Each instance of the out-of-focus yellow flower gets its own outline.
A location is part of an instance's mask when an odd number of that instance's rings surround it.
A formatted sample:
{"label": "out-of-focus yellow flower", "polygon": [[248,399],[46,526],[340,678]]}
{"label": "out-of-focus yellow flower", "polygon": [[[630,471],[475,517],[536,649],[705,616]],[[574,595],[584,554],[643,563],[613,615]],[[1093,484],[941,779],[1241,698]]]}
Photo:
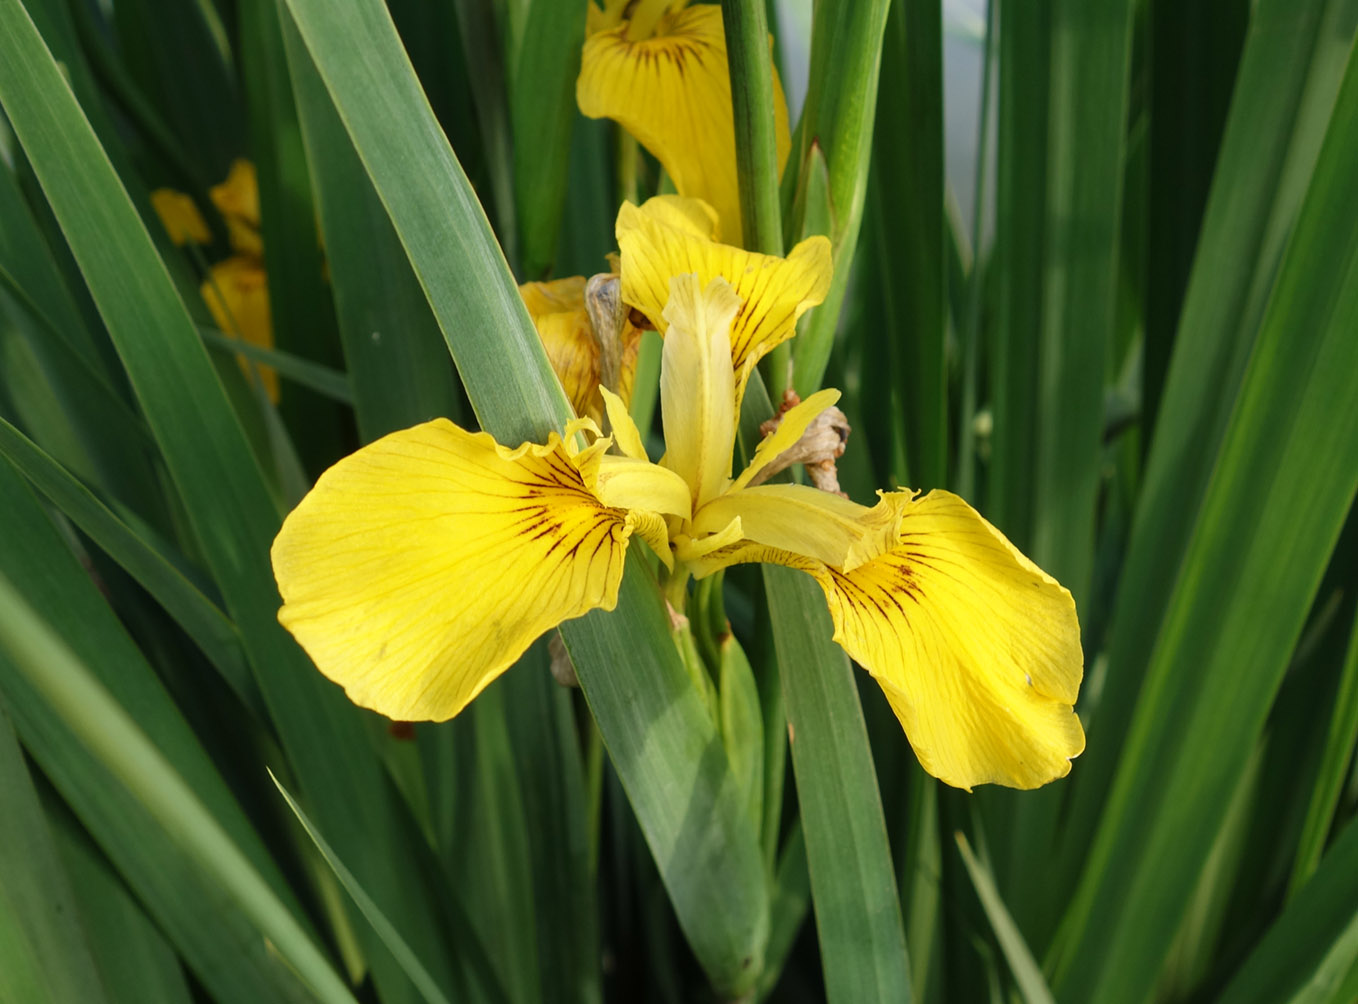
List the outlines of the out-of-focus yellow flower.
{"label": "out-of-focus yellow flower", "polygon": [[[272,349],[273,345],[267,277],[257,260],[243,255],[235,255],[211,266],[209,279],[202,284],[201,292],[217,325],[222,331],[259,348]],[[279,380],[274,367],[261,365],[258,369],[261,382],[271,401],[277,403],[279,399]],[[241,367],[249,374],[249,362],[240,356]]]}
{"label": "out-of-focus yellow flower", "polygon": [[[620,397],[600,389],[614,434],[607,438],[590,419],[577,419],[543,445],[508,447],[442,419],[389,435],[331,467],[286,520],[271,553],[284,604],[279,616],[321,669],[357,703],[402,721],[453,717],[545,630],[591,609],[615,607],[629,539],[641,535],[669,571],[669,595],[679,598],[686,581],[741,562],[775,562],[812,574],[825,595],[838,641],[880,684],[926,770],[960,788],[988,782],[1030,789],[1066,774],[1085,742],[1074,708],[1083,671],[1078,625],[1072,597],[959,498],[948,493],[883,492],[871,508],[805,485],[761,483],[839,393],[825,389],[788,410],[739,476],[732,477],[732,456],[744,379],[761,355],[792,333],[799,313],[822,300],[830,278],[829,250],[808,241],[786,259],[758,256],[713,242],[682,220],[701,221],[692,202],[654,201],[619,214],[623,285],[636,309],[656,309],[665,334],[660,392],[666,454],[654,464]],[[590,446],[575,444],[581,432],[595,436]]]}
{"label": "out-of-focus yellow flower", "polygon": [[[221,332],[261,348],[273,349],[274,341],[263,252],[257,178],[253,163],[239,158],[232,165],[225,181],[209,189],[209,197],[227,225],[228,241],[235,254],[212,265],[199,290]],[[175,245],[211,243],[210,231],[189,195],[170,189],[158,189],[151,194],[152,204]],[[262,385],[272,402],[278,403],[280,390],[278,375],[272,366],[254,366],[242,355],[237,360],[248,378],[257,369]]]}
{"label": "out-of-focus yellow flower", "polygon": [[180,246],[190,243],[206,244],[211,242],[210,230],[190,196],[172,189],[162,188],[151,192],[152,205],[174,244]]}
{"label": "out-of-focus yellow flower", "polygon": [[[642,332],[623,316],[620,330],[598,331],[593,324],[586,305],[587,280],[582,275],[544,282],[529,282],[518,288],[543,343],[549,360],[578,416],[591,418],[597,423],[603,424],[605,410],[599,387],[605,382],[603,353],[607,350],[615,351],[620,359],[615,390],[626,404],[630,404]],[[600,343],[610,338],[617,344],[611,346]]]}
{"label": "out-of-focus yellow flower", "polygon": [[[736,246],[742,243],[731,92],[721,8],[714,5],[688,6],[668,0],[643,0],[630,4],[614,0],[601,9],[591,6],[576,95],[580,109],[587,117],[615,119],[663,164],[679,194],[702,199],[717,209],[724,234]],[[774,82],[776,148],[780,173],[790,148],[786,100],[775,71]]]}
{"label": "out-of-focus yellow flower", "polygon": [[236,253],[262,259],[263,253],[257,174],[253,164],[242,158],[233,162],[226,181],[209,189],[209,196],[227,224],[229,244]]}

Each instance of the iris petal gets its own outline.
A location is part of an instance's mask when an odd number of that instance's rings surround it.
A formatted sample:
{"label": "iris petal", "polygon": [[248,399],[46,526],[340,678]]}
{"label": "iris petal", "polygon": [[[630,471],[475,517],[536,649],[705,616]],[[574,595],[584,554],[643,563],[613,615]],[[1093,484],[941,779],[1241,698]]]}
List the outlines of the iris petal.
{"label": "iris petal", "polygon": [[646,510],[687,519],[691,516],[689,485],[675,472],[645,460],[622,456],[603,455],[599,459],[597,493],[602,501],[611,507]]}
{"label": "iris petal", "polygon": [[595,401],[600,375],[599,350],[584,303],[585,277],[576,276],[547,282],[531,282],[520,286],[520,293],[543,343],[548,359],[577,415],[602,418]]}
{"label": "iris petal", "polygon": [[600,455],[592,449],[573,458],[555,434],[546,445],[506,449],[484,433],[470,433],[442,419],[386,436],[331,467],[285,522],[271,552],[284,605],[279,616],[326,676],[343,686],[354,702],[400,720],[444,720],[456,714],[546,630],[593,609],[615,607],[628,539],[641,522],[652,531],[660,519],[604,506],[595,493]]}
{"label": "iris petal", "polygon": [[[986,782],[1029,790],[1068,774],[1071,760],[1084,750],[1084,732],[1073,710],[1082,676],[1083,661],[1076,610],[1068,592],[1021,553],[958,496],[937,490],[918,500],[907,493],[888,493],[864,518],[892,521],[894,543],[874,554],[867,534],[860,564],[839,567],[816,558],[817,547],[789,548],[796,538],[757,505],[739,508],[745,540],[703,556],[700,573],[740,562],[774,562],[809,572],[823,588],[835,628],[835,640],[878,681],[925,769],[947,783],[965,789]],[[731,515],[713,505],[699,516]],[[731,499],[767,490],[769,486],[732,494]]]}
{"label": "iris petal", "polygon": [[[520,293],[542,341],[550,363],[577,415],[601,421],[605,411],[603,401],[598,392],[601,378],[600,349],[585,304],[586,279],[582,275],[543,282],[531,282],[519,286]],[[642,331],[624,322],[618,392],[625,404],[630,401]]]}
{"label": "iris petal", "polygon": [[658,196],[638,207],[625,202],[616,219],[616,233],[621,253],[622,296],[625,302],[645,314],[663,335],[669,326],[663,313],[670,294],[670,277],[694,272],[702,286],[719,276],[728,281],[743,304],[731,328],[732,367],[742,388],[747,368],[776,346],[795,334],[797,320],[805,311],[823,301],[833,273],[828,238],[816,236],[799,243],[785,259],[759,254],[720,244],[703,236],[689,208],[675,203],[675,197]]}
{"label": "iris petal", "polygon": [[835,404],[841,396],[837,389],[828,388],[816,392],[784,413],[776,429],[760,441],[750,462],[732,485],[733,491],[743,488],[782,454],[796,445],[805,431],[825,409]]}
{"label": "iris petal", "polygon": [[599,391],[604,401],[609,422],[615,442],[624,456],[639,460],[649,460],[641,434],[625,404],[621,398],[604,387],[600,386]]}
{"label": "iris petal", "polygon": [[719,278],[701,286],[696,276],[691,274],[674,276],[664,316],[671,330],[663,345],[660,397],[667,452],[662,462],[691,485],[694,509],[721,493],[728,486],[736,426],[734,376],[729,366],[731,323],[741,305],[728,283]]}
{"label": "iris petal", "polygon": [[838,568],[851,568],[891,548],[898,518],[888,505],[867,508],[844,498],[806,485],[777,484],[732,491],[710,502],[695,514],[693,529],[695,537],[716,531],[740,518],[747,542],[810,558]]}
{"label": "iris petal", "polygon": [[1027,790],[1068,774],[1071,759],[1084,751],[1084,732],[1073,709],[1082,675],[1083,659],[1074,602],[1068,592],[1021,553],[959,497],[937,490],[917,502],[902,494],[885,497],[898,503],[902,516],[895,548],[847,573],[827,569],[818,574],[836,627],[836,640],[878,680],[926,771],[961,789],[988,782]]}

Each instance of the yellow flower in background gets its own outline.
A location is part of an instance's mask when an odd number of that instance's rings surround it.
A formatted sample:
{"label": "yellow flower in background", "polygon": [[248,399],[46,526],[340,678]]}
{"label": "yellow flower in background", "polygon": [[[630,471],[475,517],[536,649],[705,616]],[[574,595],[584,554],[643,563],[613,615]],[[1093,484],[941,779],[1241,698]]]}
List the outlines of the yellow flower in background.
{"label": "yellow flower in background", "polygon": [[[256,169],[248,160],[235,160],[225,181],[209,189],[209,197],[224,220],[233,255],[210,266],[208,278],[200,285],[200,292],[219,330],[260,348],[272,349],[274,345],[266,272],[264,266]],[[158,189],[151,194],[152,204],[175,245],[211,243],[211,233],[190,196],[171,189]],[[272,366],[253,366],[243,357],[238,357],[242,369],[248,377],[255,369],[270,400],[277,404],[280,391],[277,373]]]}
{"label": "yellow flower in background", "polygon": [[229,242],[235,254],[262,259],[263,248],[257,174],[253,163],[238,158],[232,165],[225,181],[209,189],[209,197],[227,224]]}
{"label": "yellow flower in background", "polygon": [[549,360],[578,416],[591,418],[597,423],[603,423],[604,403],[598,387],[605,382],[605,352],[609,350],[608,339],[615,339],[617,344],[611,347],[619,356],[615,390],[626,404],[630,404],[642,331],[623,317],[620,330],[599,331],[592,320],[586,303],[587,278],[576,276],[544,282],[529,282],[518,288],[543,343]]}
{"label": "yellow flower in background", "polygon": [[151,204],[176,247],[188,244],[206,244],[211,242],[211,232],[190,195],[171,189],[157,189],[151,193]]}
{"label": "yellow flower in background", "polygon": [[692,203],[656,200],[619,214],[623,285],[637,309],[654,309],[655,284],[669,271],[658,320],[665,332],[660,393],[666,454],[654,464],[620,397],[601,389],[614,436],[600,436],[594,422],[580,418],[543,444],[512,449],[441,419],[387,436],[331,467],[288,518],[274,543],[271,558],[284,603],[279,616],[325,674],[343,686],[353,701],[399,720],[443,720],[455,715],[544,631],[593,609],[614,608],[630,538],[640,534],[669,571],[667,591],[678,599],[689,576],[701,577],[736,563],[767,560],[811,573],[825,594],[838,642],[877,679],[927,771],[960,788],[988,782],[1029,789],[1066,774],[1085,741],[1073,707],[1083,674],[1078,624],[1070,594],[1028,560],[960,498],[945,492],[889,492],[870,508],[805,485],[758,483],[839,393],[822,390],[788,411],[743,472],[732,478],[732,457],[744,378],[761,355],[793,333],[797,314],[820,301],[829,282],[829,251],[801,245],[786,259],[750,255],[695,233]]}
{"label": "yellow flower in background", "polygon": [[[725,235],[735,246],[742,243],[731,90],[721,11],[717,5],[687,5],[666,0],[635,0],[631,3],[612,1],[600,9],[591,5],[580,75],[577,81],[577,103],[586,117],[615,119],[662,163],[680,195],[702,199],[717,210]],[[790,148],[786,100],[775,71],[774,82],[776,149],[780,173]]]}

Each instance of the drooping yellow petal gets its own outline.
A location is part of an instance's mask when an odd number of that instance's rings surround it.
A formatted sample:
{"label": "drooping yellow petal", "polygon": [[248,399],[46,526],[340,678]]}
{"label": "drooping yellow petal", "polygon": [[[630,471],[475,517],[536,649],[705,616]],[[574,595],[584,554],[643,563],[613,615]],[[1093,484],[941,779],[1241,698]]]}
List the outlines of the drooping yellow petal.
{"label": "drooping yellow petal", "polygon": [[[217,325],[223,332],[260,348],[273,349],[274,343],[266,272],[256,258],[238,254],[211,266],[209,278],[200,286],[200,291]],[[248,376],[256,371],[269,398],[276,403],[279,399],[279,379],[273,367],[261,365],[256,367],[243,357],[239,357],[242,369]]]}
{"label": "drooping yellow petal", "polygon": [[743,305],[731,331],[732,367],[738,377],[774,347],[794,335],[798,318],[807,310],[823,301],[833,277],[829,239],[817,235],[797,244],[786,259],[746,251],[711,241],[695,232],[696,224],[690,219],[676,225],[677,210],[670,197],[660,196],[647,201],[640,207],[625,202],[616,220],[616,234],[621,252],[621,280],[623,301],[645,314],[663,335],[669,327],[663,313],[670,294],[670,277],[694,272],[703,286],[720,275],[730,283]]}
{"label": "drooping yellow petal", "polygon": [[[532,282],[521,285],[519,290],[542,341],[549,360],[577,415],[602,421],[605,412],[603,400],[598,393],[601,376],[600,348],[585,306],[586,279],[582,275],[543,282]],[[624,323],[618,393],[626,404],[630,400],[641,331],[629,323]]]}
{"label": "drooping yellow petal", "polygon": [[153,190],[150,197],[152,205],[173,243],[180,247],[187,243],[206,244],[211,242],[211,235],[208,227],[192,198],[185,193],[166,188]]}
{"label": "drooping yellow petal", "polygon": [[702,285],[692,273],[674,277],[664,316],[670,329],[663,346],[660,392],[666,454],[661,462],[679,475],[691,486],[694,510],[721,493],[728,486],[736,426],[734,376],[730,367],[730,328],[741,303],[727,282],[719,277]]}
{"label": "drooping yellow petal", "polygon": [[[696,5],[660,17],[651,37],[638,38],[627,21],[588,36],[583,50],[581,72],[577,82],[577,100],[582,113],[593,118],[606,117],[616,120],[662,163],[681,195],[704,199],[716,209],[729,240],[741,244],[741,221],[735,154],[732,102],[721,9],[715,5]],[[786,102],[776,72],[774,76],[775,142],[780,173],[790,147]]]}
{"label": "drooping yellow petal", "polygon": [[900,505],[901,519],[896,548],[848,573],[827,569],[816,575],[827,597],[839,643],[877,679],[925,769],[948,784],[968,789],[979,783],[995,783],[1026,790],[1068,774],[1071,760],[1084,750],[1084,732],[1073,710],[1082,676],[1083,661],[1077,616],[1071,595],[1018,551],[959,497],[937,490],[917,501],[902,493],[883,497]]}
{"label": "drooping yellow petal", "polygon": [[596,608],[613,609],[628,541],[638,523],[656,521],[602,505],[596,494],[598,452],[572,459],[558,435],[543,446],[501,447],[486,433],[470,433],[442,418],[380,439],[330,468],[284,523],[272,549],[273,566],[284,604],[279,616],[326,676],[341,684],[354,702],[400,720],[442,720],[454,716],[544,631]]}
{"label": "drooping yellow petal", "polygon": [[[1073,708],[1081,682],[1083,662],[1076,611],[1069,593],[1022,554],[958,496],[936,490],[920,500],[907,493],[884,493],[870,518],[896,517],[895,545],[847,571],[795,551],[752,541],[757,535],[787,543],[778,527],[757,526],[751,511],[742,511],[743,540],[705,554],[692,570],[701,575],[739,562],[771,562],[805,570],[822,585],[835,627],[835,640],[878,681],[926,771],[960,789],[989,782],[1027,790],[1068,774],[1071,760],[1084,750],[1084,733]],[[765,490],[757,488],[731,494],[735,498]]]}
{"label": "drooping yellow petal", "polygon": [[732,486],[732,492],[743,488],[783,453],[795,445],[806,430],[825,409],[835,404],[840,399],[840,390],[827,388],[816,392],[784,413],[777,428],[757,445],[754,455],[744,471],[738,476]]}
{"label": "drooping yellow petal", "polygon": [[209,190],[209,196],[227,224],[229,242],[236,253],[260,257],[264,253],[260,230],[261,222],[257,176],[254,165],[249,160],[237,159],[231,166],[227,179]]}

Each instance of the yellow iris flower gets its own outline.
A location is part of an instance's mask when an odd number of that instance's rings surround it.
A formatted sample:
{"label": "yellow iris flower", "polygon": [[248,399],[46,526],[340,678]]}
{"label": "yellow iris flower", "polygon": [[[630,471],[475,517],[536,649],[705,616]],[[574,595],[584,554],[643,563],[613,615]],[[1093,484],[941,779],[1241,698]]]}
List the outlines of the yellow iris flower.
{"label": "yellow iris flower", "polygon": [[[661,162],[680,195],[702,199],[716,209],[730,242],[742,245],[740,209],[730,80],[721,10],[718,5],[688,5],[670,0],[610,0],[602,9],[591,6],[580,74],[577,81],[577,103],[584,116],[615,119]],[[776,72],[773,79],[776,151],[780,173],[790,149],[787,103]]]}
{"label": "yellow iris flower", "polygon": [[654,464],[619,396],[601,390],[614,435],[601,437],[591,419],[577,419],[545,443],[507,447],[441,419],[389,435],[333,466],[286,520],[271,553],[284,604],[279,616],[321,669],[357,703],[401,720],[446,719],[457,713],[546,630],[591,610],[615,607],[627,546],[637,534],[657,553],[673,586],[740,562],[777,562],[811,574],[825,593],[838,642],[877,679],[926,770],[959,788],[989,782],[1029,789],[1066,774],[1085,742],[1074,707],[1083,671],[1073,599],[962,500],[946,492],[888,492],[869,508],[801,484],[757,484],[765,471],[839,395],[825,389],[790,410],[734,479],[731,466],[741,395],[757,358],[794,332],[797,315],[822,300],[830,280],[829,248],[822,237],[803,242],[786,259],[750,254],[706,237],[711,211],[690,200],[671,198],[623,208],[618,220],[623,298],[664,331],[660,398],[666,453]]}
{"label": "yellow iris flower", "polygon": [[[261,348],[272,349],[274,345],[266,272],[264,267],[256,168],[248,161],[239,159],[234,162],[226,179],[209,190],[209,197],[227,225],[228,240],[234,254],[209,266],[209,275],[199,289],[220,331]],[[158,189],[151,194],[152,204],[175,245],[210,243],[212,234],[189,195],[170,189]],[[275,404],[280,398],[277,372],[267,365],[257,368],[265,391]],[[249,375],[251,371],[249,362],[240,356],[241,368]]]}

